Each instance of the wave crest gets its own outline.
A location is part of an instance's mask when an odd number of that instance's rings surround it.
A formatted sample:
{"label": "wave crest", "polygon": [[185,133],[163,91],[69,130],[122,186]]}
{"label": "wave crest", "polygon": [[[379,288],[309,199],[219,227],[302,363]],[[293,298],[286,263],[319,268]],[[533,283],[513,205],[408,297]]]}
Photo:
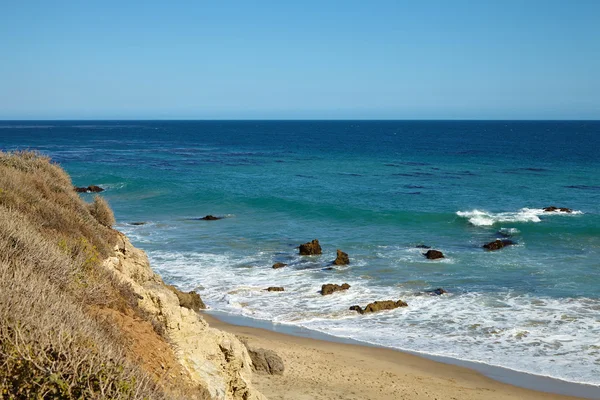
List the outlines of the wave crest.
{"label": "wave crest", "polygon": [[467,218],[470,223],[476,226],[491,226],[497,223],[516,222],[531,222],[536,223],[541,222],[540,215],[567,215],[582,214],[582,212],[575,210],[569,213],[565,212],[547,212],[542,209],[523,208],[515,212],[509,212],[495,213],[478,210],[464,211],[458,211],[456,214],[461,217]]}

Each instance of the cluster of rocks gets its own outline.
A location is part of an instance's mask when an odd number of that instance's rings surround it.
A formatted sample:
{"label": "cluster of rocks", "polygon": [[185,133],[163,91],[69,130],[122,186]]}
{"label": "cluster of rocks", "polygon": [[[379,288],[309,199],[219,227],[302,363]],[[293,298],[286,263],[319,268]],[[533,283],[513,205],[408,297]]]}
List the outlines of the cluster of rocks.
{"label": "cluster of rocks", "polygon": [[559,212],[572,213],[573,211],[572,209],[564,207],[560,207],[551,206],[543,208],[544,212]]}
{"label": "cluster of rocks", "polygon": [[104,191],[104,189],[102,187],[94,185],[89,185],[91,186],[83,187],[74,187],[74,190],[78,193],[98,193]]}
{"label": "cluster of rocks", "polygon": [[356,311],[360,314],[370,313],[385,310],[389,310],[401,307],[405,307],[409,305],[401,300],[393,301],[395,300],[386,300],[384,301],[376,301],[367,305],[364,309],[357,305],[352,306],[348,309]]}

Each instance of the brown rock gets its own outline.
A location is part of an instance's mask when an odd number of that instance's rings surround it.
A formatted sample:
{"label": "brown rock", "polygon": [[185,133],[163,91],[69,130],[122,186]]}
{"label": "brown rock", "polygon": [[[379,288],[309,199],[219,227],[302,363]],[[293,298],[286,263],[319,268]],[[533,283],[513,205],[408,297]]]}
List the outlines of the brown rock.
{"label": "brown rock", "polygon": [[90,187],[89,185],[87,189],[89,192],[96,193],[104,191],[104,189],[100,187],[95,185],[91,185]]}
{"label": "brown rock", "polygon": [[429,250],[425,253],[422,254],[428,259],[438,259],[445,258],[442,252],[437,250]]}
{"label": "brown rock", "polygon": [[87,193],[87,187],[74,187],[74,190],[78,193]]}
{"label": "brown rock", "polygon": [[322,254],[322,250],[318,240],[314,238],[311,242],[305,243],[299,246],[299,254],[302,255],[317,255]]}
{"label": "brown rock", "polygon": [[573,211],[572,209],[564,207],[560,207],[550,206],[549,207],[545,207],[543,210],[546,212],[559,212],[572,213]]}
{"label": "brown rock", "polygon": [[384,301],[377,301],[370,303],[363,309],[357,305],[349,307],[350,309],[358,312],[361,314],[370,313],[385,310],[389,310],[401,307],[405,307],[409,305],[401,300],[396,301],[390,300]]}
{"label": "brown rock", "polygon": [[282,375],[285,369],[283,361],[281,357],[277,355],[274,351],[266,349],[260,348],[252,348],[247,346],[248,352],[252,361],[253,370],[259,372],[264,372],[273,375]]}
{"label": "brown rock", "polygon": [[335,265],[346,265],[350,263],[349,259],[348,254],[338,249],[337,252],[337,256],[335,260],[334,260],[332,264]]}
{"label": "brown rock", "polygon": [[200,218],[200,220],[205,220],[209,221],[218,220],[222,219],[222,217],[218,217],[211,215],[207,215],[204,217]]}
{"label": "brown rock", "polygon": [[351,287],[349,284],[345,283],[341,285],[333,284],[326,284],[322,285],[321,293],[322,295],[326,295],[331,294],[335,292],[349,289]]}
{"label": "brown rock", "polygon": [[504,240],[497,239],[497,240],[491,242],[483,245],[482,247],[490,251],[495,251],[510,245],[513,245],[514,243],[513,241],[504,239]]}
{"label": "brown rock", "polygon": [[272,268],[275,269],[281,268],[287,266],[287,264],[279,262],[278,262],[274,264],[273,264]]}
{"label": "brown rock", "polygon": [[264,289],[270,292],[274,291],[278,292],[280,291],[284,291],[284,288],[282,287],[269,287],[266,289]]}
{"label": "brown rock", "polygon": [[166,285],[172,292],[176,294],[179,300],[180,306],[190,309],[197,312],[198,311],[206,308],[206,307],[201,298],[199,294],[193,291],[188,292],[186,293],[181,291],[172,285]]}

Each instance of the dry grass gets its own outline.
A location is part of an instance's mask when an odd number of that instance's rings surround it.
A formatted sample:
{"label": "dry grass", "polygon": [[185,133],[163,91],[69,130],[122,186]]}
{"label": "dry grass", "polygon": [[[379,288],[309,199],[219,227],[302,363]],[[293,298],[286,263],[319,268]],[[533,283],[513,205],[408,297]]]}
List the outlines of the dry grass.
{"label": "dry grass", "polygon": [[100,266],[102,260],[111,254],[117,235],[110,227],[115,219],[107,203],[98,197],[88,205],[75,193],[69,176],[47,158],[31,152],[0,153],[0,398],[28,399],[33,398],[137,399],[194,398],[198,393],[179,396],[142,370],[126,346],[127,336],[91,311],[104,308],[136,315],[137,301],[129,288],[119,284],[112,274]]}

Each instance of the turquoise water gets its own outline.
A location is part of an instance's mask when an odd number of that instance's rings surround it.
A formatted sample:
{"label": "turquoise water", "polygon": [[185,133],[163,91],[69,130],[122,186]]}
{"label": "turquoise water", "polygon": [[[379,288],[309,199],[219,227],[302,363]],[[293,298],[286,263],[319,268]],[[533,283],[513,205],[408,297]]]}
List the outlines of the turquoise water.
{"label": "turquoise water", "polygon": [[[600,122],[375,122],[357,121],[255,122],[0,122],[0,149],[35,148],[51,156],[71,174],[76,185],[99,184],[107,189],[104,194],[114,208],[119,228],[131,237],[135,244],[148,252],[154,267],[166,280],[186,290],[197,289],[211,308],[229,313],[286,324],[391,347],[485,363],[576,382],[600,384]],[[401,297],[410,307],[364,316],[348,310],[351,305]],[[296,245],[316,238],[322,243],[323,256],[298,257]],[[480,245],[507,234],[518,244],[495,252],[484,252]],[[323,283],[350,283],[352,289],[328,297],[317,293]],[[446,253],[444,261],[427,261],[416,246],[424,243]],[[338,248],[350,254],[351,265],[327,270]],[[541,208],[552,205],[573,208],[574,213],[545,213]],[[422,295],[424,291],[442,287],[449,293],[441,296]],[[193,220],[208,214],[226,217],[218,221]],[[285,292],[278,293],[261,290],[269,286],[285,286]],[[274,271],[270,265],[282,261],[290,265]],[[129,223],[140,221],[147,223],[138,227]]]}

